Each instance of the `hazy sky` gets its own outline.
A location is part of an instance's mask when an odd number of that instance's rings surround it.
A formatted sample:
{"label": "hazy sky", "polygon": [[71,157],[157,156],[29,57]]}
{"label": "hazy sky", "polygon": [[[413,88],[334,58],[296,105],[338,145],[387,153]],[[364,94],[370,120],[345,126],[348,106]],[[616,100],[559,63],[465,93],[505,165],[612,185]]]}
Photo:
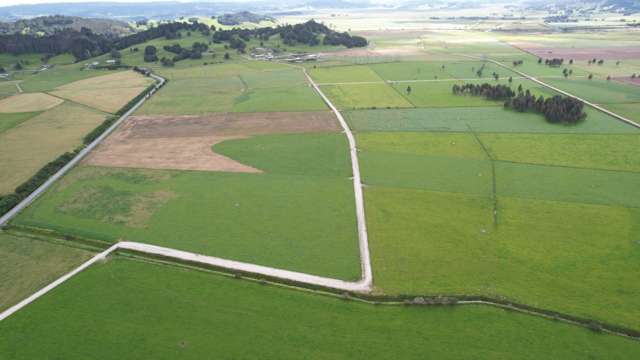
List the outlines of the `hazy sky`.
{"label": "hazy sky", "polygon": [[[0,0],[0,6],[18,5],[27,4],[50,3],[68,3],[91,2],[140,2],[171,1],[194,2],[193,0],[189,1],[181,0],[121,0]],[[246,0],[224,0],[222,1],[210,0],[210,2],[237,2],[248,1]],[[205,1],[203,0],[195,0],[198,1]]]}

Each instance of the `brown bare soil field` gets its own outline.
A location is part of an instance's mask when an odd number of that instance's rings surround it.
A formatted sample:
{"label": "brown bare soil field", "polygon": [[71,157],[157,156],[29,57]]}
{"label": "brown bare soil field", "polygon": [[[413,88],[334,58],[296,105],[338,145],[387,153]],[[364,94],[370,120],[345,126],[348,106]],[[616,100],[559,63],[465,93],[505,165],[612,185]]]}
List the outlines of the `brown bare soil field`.
{"label": "brown bare soil field", "polygon": [[178,117],[164,116],[140,116],[132,117],[103,143],[88,156],[85,163],[90,165],[116,167],[237,172],[247,172],[256,173],[261,171],[216,153],[212,149],[213,145],[226,140],[244,138],[254,135],[277,133],[333,132],[340,131],[339,125],[331,112],[288,112],[284,113],[222,113],[205,116],[182,116]]}
{"label": "brown bare soil field", "polygon": [[0,100],[0,113],[10,113],[31,112],[48,110],[62,103],[64,100],[42,93],[24,93],[18,94]]}
{"label": "brown bare soil field", "polygon": [[559,58],[580,60],[599,59],[615,59],[619,60],[626,59],[635,59],[640,58],[640,47],[616,47],[580,48],[564,48],[544,47],[534,43],[518,42],[511,44],[517,47],[542,58],[548,58],[552,57]]}

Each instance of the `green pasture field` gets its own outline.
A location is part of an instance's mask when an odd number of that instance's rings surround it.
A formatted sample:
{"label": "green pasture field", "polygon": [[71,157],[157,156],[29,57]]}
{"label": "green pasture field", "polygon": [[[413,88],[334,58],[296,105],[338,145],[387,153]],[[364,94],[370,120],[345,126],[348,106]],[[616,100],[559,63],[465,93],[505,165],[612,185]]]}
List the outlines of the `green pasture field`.
{"label": "green pasture field", "polygon": [[29,112],[25,113],[0,113],[0,134],[30,119],[39,114],[39,112]]}
{"label": "green pasture field", "polygon": [[640,87],[621,83],[615,81],[578,79],[547,79],[546,82],[561,89],[571,93],[584,99],[599,104],[604,104],[635,103],[640,102]]}
{"label": "green pasture field", "polygon": [[[384,80],[390,80],[394,81],[434,79],[436,77],[442,79],[448,79],[452,78],[448,71],[445,71],[447,65],[451,66],[455,63],[439,62],[408,61],[406,62],[392,62],[368,65],[370,68]],[[445,69],[441,69],[443,65],[445,65]]]}
{"label": "green pasture field", "polygon": [[244,164],[250,164],[254,167],[271,174],[294,175],[308,175],[323,177],[338,177],[347,178],[351,176],[351,166],[349,154],[345,150],[348,146],[345,134],[314,134],[288,134],[264,135],[245,139],[226,141],[215,145],[213,150],[217,153],[230,157]]}
{"label": "green pasture field", "polygon": [[351,128],[358,132],[375,131],[426,131],[467,132],[470,128],[476,132],[535,133],[606,133],[617,134],[638,133],[638,129],[593,109],[586,108],[587,118],[578,125],[549,124],[542,116],[531,113],[520,113],[495,106],[479,107],[398,109],[389,110],[385,109],[350,111],[342,112]]}
{"label": "green pasture field", "polygon": [[5,69],[10,71],[12,70],[12,66],[18,62],[22,62],[25,69],[37,69],[42,63],[41,59],[43,56],[43,54],[33,53],[16,55],[8,53],[0,53],[0,66],[4,67]]}
{"label": "green pasture field", "polygon": [[19,224],[53,229],[64,233],[113,242],[122,239],[148,243],[225,258],[274,267],[352,280],[358,279],[360,273],[352,185],[347,178],[261,174],[161,171],[83,167],[77,169],[14,221]]}
{"label": "green pasture field", "polygon": [[479,134],[480,138],[492,154],[494,159],[515,162],[572,167],[591,168],[608,170],[631,171],[640,173],[640,158],[637,151],[640,147],[640,130],[635,134],[620,135],[608,134],[503,134]]}
{"label": "green pasture field", "polygon": [[[505,58],[498,58],[497,60],[515,70],[520,71],[526,74],[544,79],[549,78],[564,78],[563,70],[567,69],[572,71],[570,78],[579,77],[585,77],[591,73],[579,65],[580,61],[574,60],[574,64],[569,64],[570,59],[566,59],[562,66],[555,67],[544,64],[545,57],[540,65],[538,61],[539,58],[530,54],[522,52],[523,53]],[[524,61],[521,65],[514,66],[512,61],[518,61],[520,60]]]}
{"label": "green pasture field", "polygon": [[15,82],[11,81],[11,82],[6,81],[4,82],[0,82],[0,99],[16,94],[18,91]]}
{"label": "green pasture field", "polygon": [[605,106],[608,110],[612,111],[617,114],[625,117],[640,124],[640,103],[627,103],[625,104],[606,104]]}
{"label": "green pasture field", "polygon": [[640,288],[634,280],[640,272],[640,248],[638,244],[640,213],[639,209],[502,197],[498,198],[498,225],[493,224],[491,199],[461,194],[383,187],[368,187],[365,193],[375,286],[385,293],[434,294],[474,294],[510,299],[530,305],[614,323],[634,328],[640,328],[640,308],[634,300],[640,293]]}
{"label": "green pasture field", "polygon": [[382,82],[383,80],[370,66],[364,65],[357,65],[353,66],[333,66],[312,68],[308,70],[314,81],[320,84],[327,83],[337,83],[360,82]]}
{"label": "green pasture field", "polygon": [[301,358],[332,359],[368,358],[373,359],[423,359],[426,355],[441,359],[508,359],[514,357],[514,348],[520,359],[537,359],[543,357],[570,359],[598,358],[623,359],[640,355],[640,347],[636,342],[620,337],[595,333],[574,326],[493,308],[470,305],[466,307],[429,307],[377,306],[254,283],[206,273],[118,258],[92,267],[6,320],[0,327],[0,351],[15,360],[48,357],[71,359],[83,359],[97,353],[104,359],[120,359],[124,357],[151,357],[157,359],[199,359],[217,354],[239,359],[262,358],[297,359]]}
{"label": "green pasture field", "polygon": [[0,231],[0,311],[4,310],[22,300],[60,276],[78,266],[92,255],[89,251],[77,249]]}
{"label": "green pasture field", "polygon": [[441,156],[430,156],[368,151],[362,151],[360,157],[362,164],[362,174],[363,182],[367,185],[392,186],[474,194],[491,196],[491,169],[489,160],[480,160],[461,158],[452,158]]}
{"label": "green pasture field", "polygon": [[[43,166],[65,152],[74,150],[77,146],[81,145],[83,137],[101,123],[105,119],[105,114],[73,103],[66,102],[31,118],[27,121],[20,119],[21,123],[7,130],[0,133],[0,183],[0,194],[10,193],[19,185],[30,177]],[[13,118],[12,124],[16,124],[16,118]]]}
{"label": "green pasture field", "polygon": [[216,151],[263,170],[263,174],[125,169],[82,167],[76,169],[17,219],[15,223],[53,229],[65,233],[110,241],[122,238],[269,266],[353,280],[359,278],[360,270],[353,195],[346,141],[342,134],[304,134],[300,135],[269,135],[225,142],[216,146]]}
{"label": "green pasture field", "polygon": [[94,70],[84,69],[84,63],[78,63],[78,64],[54,66],[54,68],[31,75],[26,76],[20,84],[25,92],[43,92],[52,90],[58,87],[72,82],[89,78],[113,73],[115,71],[103,70]]}
{"label": "green pasture field", "polygon": [[[416,82],[410,83],[394,83],[392,86],[416,107],[469,107],[492,106],[503,106],[503,101],[490,101],[481,96],[463,95],[456,95],[452,93],[452,88],[454,84],[462,85],[469,83],[480,84],[484,83],[509,85],[515,90],[521,85],[525,91],[528,89],[535,95],[539,95],[550,96],[550,91],[536,85],[528,80],[522,79],[514,79],[511,84],[508,83],[508,77],[502,77],[497,81],[490,79],[457,81],[449,81],[445,80],[439,81]],[[411,92],[406,91],[408,87],[411,87]]]}
{"label": "green pasture field", "polygon": [[[621,138],[608,138],[602,134],[590,139],[584,135],[558,135],[552,140],[539,140],[538,145],[531,145],[542,135],[478,134],[478,138],[495,161],[496,195],[559,201],[634,207],[640,207],[640,198],[637,188],[640,184],[640,173],[632,152],[640,135],[625,135]],[[360,154],[363,180],[367,185],[374,185],[492,196],[493,176],[490,159],[477,140],[474,147],[472,134],[451,133],[393,133],[360,133],[357,139],[364,138]],[[569,139],[570,136],[580,136],[584,139]],[[599,150],[603,153],[589,157]],[[589,168],[600,166],[606,170]],[[598,136],[602,138],[602,143],[598,144]]]}
{"label": "green pasture field", "polygon": [[640,193],[637,188],[640,184],[640,173],[563,167],[500,162],[496,162],[497,191],[498,195],[526,198],[595,204],[635,207],[640,207]]}
{"label": "green pasture field", "polygon": [[306,83],[301,70],[292,68],[248,66],[238,63],[229,63],[183,69],[168,70],[162,74],[170,80],[164,88],[148,101],[138,112],[139,114],[168,115],[195,115],[216,112],[314,111],[327,108],[320,98]]}
{"label": "green pasture field", "polygon": [[386,108],[401,108],[412,107],[414,106],[391,86],[382,84],[360,84],[334,85],[322,86],[322,90],[335,106],[341,109]]}

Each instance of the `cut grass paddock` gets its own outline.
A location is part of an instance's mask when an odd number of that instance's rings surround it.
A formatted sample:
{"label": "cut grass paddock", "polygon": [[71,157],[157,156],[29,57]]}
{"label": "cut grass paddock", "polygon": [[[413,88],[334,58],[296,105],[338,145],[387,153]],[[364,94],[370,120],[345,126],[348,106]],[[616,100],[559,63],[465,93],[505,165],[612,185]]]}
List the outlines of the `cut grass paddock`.
{"label": "cut grass paddock", "polygon": [[3,132],[8,130],[30,119],[39,114],[38,112],[27,112],[25,113],[14,113],[0,114],[0,134]]}
{"label": "cut grass paddock", "polygon": [[18,236],[0,231],[0,311],[7,309],[43,287],[65,273],[71,270],[90,258],[92,254],[88,251],[80,250],[22,236]]}
{"label": "cut grass paddock", "polygon": [[42,113],[0,134],[0,194],[12,192],[19,185],[30,177],[40,168],[60,155],[80,145],[84,136],[104,120],[104,114],[76,104],[65,103]]}
{"label": "cut grass paddock", "polygon": [[76,81],[59,87],[49,93],[58,97],[70,100],[106,112],[115,113],[148,87],[154,81],[133,71],[125,71]]}
{"label": "cut grass paddock", "polygon": [[442,359],[512,359],[515,348],[520,359],[547,357],[570,359],[599,358],[626,359],[640,353],[640,346],[632,340],[590,332],[582,328],[487,307],[428,308],[395,306],[376,306],[279,288],[200,272],[117,258],[104,264],[95,265],[28,307],[10,317],[0,325],[0,351],[15,360],[38,358],[44,356],[69,359],[82,359],[97,353],[104,359],[136,357],[199,359],[217,354],[235,358],[324,359],[351,358],[386,359],[391,358],[422,359],[427,355]]}
{"label": "cut grass paddock", "polygon": [[22,93],[0,100],[0,113],[18,113],[29,112],[44,111],[55,107],[61,104],[64,100],[42,93]]}

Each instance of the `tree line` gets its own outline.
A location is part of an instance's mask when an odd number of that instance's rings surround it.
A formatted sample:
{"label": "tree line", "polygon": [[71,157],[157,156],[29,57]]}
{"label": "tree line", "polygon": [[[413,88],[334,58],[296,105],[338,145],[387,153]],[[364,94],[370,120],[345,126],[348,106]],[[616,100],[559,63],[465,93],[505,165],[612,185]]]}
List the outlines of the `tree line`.
{"label": "tree line", "polygon": [[[244,29],[216,30],[215,26],[210,26],[196,22],[178,22],[164,23],[140,32],[122,37],[116,37],[109,35],[97,34],[86,28],[77,31],[72,29],[65,29],[46,36],[39,36],[24,34],[0,35],[0,53],[10,53],[16,55],[28,53],[41,53],[55,55],[69,52],[78,60],[83,60],[107,53],[114,49],[120,50],[158,38],[175,39],[180,38],[180,31],[199,32],[206,36],[213,34],[211,41],[215,43],[227,42],[231,48],[244,53],[247,42],[254,38],[267,41],[271,36],[279,35],[285,45],[303,44],[313,46],[321,44],[337,46],[342,45],[349,48],[366,46],[368,42],[365,38],[335,31],[320,23],[311,20],[306,23],[254,29]],[[155,56],[151,53],[144,55],[150,60]]]}
{"label": "tree line", "polygon": [[500,101],[504,101],[504,107],[512,109],[519,112],[535,112],[543,115],[548,122],[553,123],[562,123],[573,124],[582,121],[586,116],[583,102],[571,97],[556,95],[552,97],[548,98],[542,96],[537,97],[531,93],[528,89],[525,92],[520,84],[516,93],[509,86],[500,84],[492,85],[488,83],[480,84],[473,84],[469,83],[461,85],[455,84],[452,88],[453,94],[458,95],[468,94],[474,96],[482,96],[490,100]]}

